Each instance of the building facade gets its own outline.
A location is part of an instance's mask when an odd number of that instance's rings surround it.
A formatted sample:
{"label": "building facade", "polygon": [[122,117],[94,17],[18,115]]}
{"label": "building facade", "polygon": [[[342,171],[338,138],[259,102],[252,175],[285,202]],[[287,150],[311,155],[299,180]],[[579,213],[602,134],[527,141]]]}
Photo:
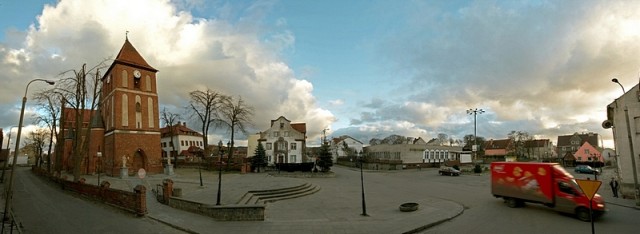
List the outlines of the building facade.
{"label": "building facade", "polygon": [[166,157],[170,156],[174,161],[177,156],[184,157],[190,157],[197,156],[197,152],[204,152],[203,135],[187,127],[186,122],[182,122],[171,126],[167,126],[160,129],[161,135],[162,157],[166,161]]}
{"label": "building facade", "polygon": [[[259,133],[257,137],[255,136],[249,138],[247,150],[247,154],[253,154],[253,151],[249,152],[251,150],[256,150],[258,142],[262,144],[265,149],[266,156],[268,165],[273,165],[277,163],[298,163],[309,162],[313,161],[306,156],[306,123],[291,123],[291,121],[282,116],[281,116],[275,120],[271,120],[270,128],[264,131]],[[256,138],[256,141],[251,140]]]}
{"label": "building facade", "polygon": [[83,160],[87,173],[91,173],[96,164],[100,165],[101,171],[109,175],[117,175],[121,172],[121,168],[127,168],[129,174],[135,174],[140,168],[151,174],[159,173],[163,171],[159,123],[158,100],[156,80],[156,74],[157,70],[149,65],[128,40],[127,38],[115,59],[101,79],[101,95],[98,110],[78,115],[74,109],[64,108],[61,118],[61,136],[66,137],[65,141],[61,141],[64,159],[68,162],[71,148],[67,145],[74,143],[68,138],[85,131],[76,130],[76,125],[71,123],[83,115],[83,128],[91,124],[91,134],[88,151]]}
{"label": "building facade", "polygon": [[[349,136],[344,135],[337,138],[333,138],[330,142],[331,144],[330,146],[332,154],[333,162],[336,163],[338,157],[344,157],[352,155],[356,156],[363,151],[363,143]],[[347,146],[351,152],[346,151],[345,146]]]}
{"label": "building facade", "polygon": [[556,146],[558,156],[562,157],[568,154],[574,155],[578,149],[586,142],[597,148],[600,148],[600,136],[596,133],[588,132],[590,133],[577,133],[577,132],[571,135],[566,135],[558,136],[557,147]]}
{"label": "building facade", "polygon": [[634,195],[634,188],[639,181],[638,175],[640,172],[640,168],[638,165],[640,162],[640,139],[640,95],[639,84],[635,86],[607,106],[607,120],[603,123],[603,127],[612,129],[613,133],[613,138],[616,152],[615,159],[616,167],[619,172],[619,179],[621,183],[621,187],[623,194]]}

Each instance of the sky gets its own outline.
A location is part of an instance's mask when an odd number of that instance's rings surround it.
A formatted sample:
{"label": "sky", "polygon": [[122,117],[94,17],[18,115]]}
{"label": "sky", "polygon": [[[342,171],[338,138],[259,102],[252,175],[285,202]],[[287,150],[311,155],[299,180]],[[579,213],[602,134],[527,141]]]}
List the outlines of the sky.
{"label": "sky", "polygon": [[[600,133],[605,147],[613,147],[611,129],[602,129],[601,124],[606,118],[606,105],[622,95],[621,88],[610,80],[615,77],[628,90],[639,83],[640,74],[640,1],[598,1],[592,0],[538,1],[386,0],[268,0],[264,1],[182,0],[96,0],[89,1],[50,0],[0,0],[0,125],[6,136],[9,128],[18,124],[21,100],[26,84],[34,78],[58,79],[62,72],[114,58],[123,44],[128,30],[128,38],[150,65],[157,69],[159,104],[177,113],[184,113],[189,91],[210,89],[235,97],[241,97],[256,110],[248,133],[255,133],[269,129],[270,120],[283,116],[295,123],[306,123],[308,145],[318,145],[325,129],[328,138],[348,135],[366,144],[373,138],[383,138],[393,134],[430,139],[443,132],[455,140],[474,133],[487,139],[504,139],[512,131],[524,131],[538,139],[549,139],[555,143],[559,135],[587,132]],[[37,127],[32,124],[36,111],[28,101],[23,135]],[[209,132],[211,142],[229,138],[229,133],[222,129]],[[34,83],[29,88],[29,94],[48,88],[45,83]],[[181,119],[195,130],[200,128],[184,114]],[[476,116],[467,114],[467,110],[476,108],[486,111]]]}

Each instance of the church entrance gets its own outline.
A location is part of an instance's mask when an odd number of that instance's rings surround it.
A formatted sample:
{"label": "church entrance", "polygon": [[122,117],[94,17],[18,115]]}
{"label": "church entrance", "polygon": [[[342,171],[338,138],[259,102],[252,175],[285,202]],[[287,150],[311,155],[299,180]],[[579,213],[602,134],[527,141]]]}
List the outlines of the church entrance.
{"label": "church entrance", "polygon": [[145,166],[145,159],[144,152],[142,149],[138,149],[135,153],[133,159],[132,165],[135,173],[136,172],[141,168],[144,168],[146,171],[147,169]]}

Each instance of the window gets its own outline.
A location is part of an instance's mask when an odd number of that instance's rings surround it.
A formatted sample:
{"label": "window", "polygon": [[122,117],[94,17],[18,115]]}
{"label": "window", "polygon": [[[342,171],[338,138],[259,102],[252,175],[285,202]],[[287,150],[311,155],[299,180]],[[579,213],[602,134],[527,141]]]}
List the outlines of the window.
{"label": "window", "polygon": [[148,127],[150,128],[154,128],[155,123],[154,120],[154,110],[153,99],[150,97],[148,97],[147,100],[147,107],[148,123]]}
{"label": "window", "polygon": [[297,145],[298,144],[294,143],[289,144],[291,145],[291,150],[297,150]]}
{"label": "window", "polygon": [[126,70],[122,70],[122,87],[128,87],[128,77],[127,77],[128,75]]}
{"label": "window", "polygon": [[272,143],[266,143],[266,148],[267,150],[271,150],[272,148]]}
{"label": "window", "polygon": [[586,154],[590,154],[589,151],[589,149],[585,149],[584,152]]}
{"label": "window", "polygon": [[181,142],[181,146],[185,146],[185,143],[182,139]]}
{"label": "window", "polygon": [[146,76],[145,77],[145,85],[146,91],[151,91],[151,79],[148,75]]}
{"label": "window", "polygon": [[565,182],[558,182],[558,187],[561,192],[574,195],[577,195],[573,188],[567,183]]}
{"label": "window", "polygon": [[273,133],[274,137],[279,137],[279,132],[276,131]]}
{"label": "window", "polygon": [[284,133],[284,137],[289,137],[289,131],[285,131]]}
{"label": "window", "polygon": [[290,161],[288,162],[292,163],[296,163],[297,162],[296,159],[296,155],[290,155]]}
{"label": "window", "polygon": [[122,104],[121,108],[122,112],[122,126],[124,127],[128,126],[128,98],[127,94],[122,94]]}
{"label": "window", "polygon": [[283,128],[284,127],[284,123],[280,123],[280,128]]}

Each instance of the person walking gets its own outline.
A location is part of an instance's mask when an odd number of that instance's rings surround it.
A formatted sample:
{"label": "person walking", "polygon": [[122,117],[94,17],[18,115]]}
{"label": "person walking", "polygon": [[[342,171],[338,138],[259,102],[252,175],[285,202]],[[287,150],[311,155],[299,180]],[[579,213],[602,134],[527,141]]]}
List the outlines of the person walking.
{"label": "person walking", "polygon": [[616,181],[614,177],[612,177],[610,183],[609,183],[613,192],[613,196],[617,198],[618,196],[618,189],[619,185],[617,181]]}

